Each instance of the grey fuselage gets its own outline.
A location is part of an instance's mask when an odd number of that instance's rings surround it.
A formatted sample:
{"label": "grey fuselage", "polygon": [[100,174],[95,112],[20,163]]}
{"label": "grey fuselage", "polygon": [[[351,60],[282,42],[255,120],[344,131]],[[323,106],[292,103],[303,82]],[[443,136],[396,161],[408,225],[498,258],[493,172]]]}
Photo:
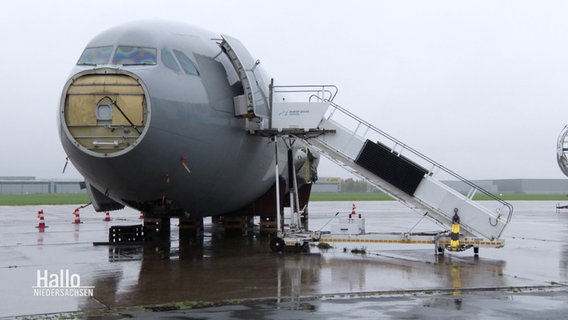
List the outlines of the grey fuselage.
{"label": "grey fuselage", "polygon": [[[116,202],[145,211],[183,212],[198,216],[218,215],[232,212],[249,204],[269,190],[275,182],[275,149],[269,138],[250,135],[245,128],[246,119],[235,116],[233,97],[243,95],[243,88],[234,67],[219,45],[220,35],[187,25],[163,22],[141,21],[112,28],[95,37],[87,46],[92,52],[84,52],[63,91],[60,108],[60,136],[63,147],[73,165],[84,177],[90,187]],[[268,79],[259,65],[255,70],[257,81],[263,91],[260,98],[267,96]],[[286,167],[285,148],[280,149],[282,172]],[[267,104],[259,104],[257,113],[268,114]],[[187,57],[191,65],[182,65]]]}

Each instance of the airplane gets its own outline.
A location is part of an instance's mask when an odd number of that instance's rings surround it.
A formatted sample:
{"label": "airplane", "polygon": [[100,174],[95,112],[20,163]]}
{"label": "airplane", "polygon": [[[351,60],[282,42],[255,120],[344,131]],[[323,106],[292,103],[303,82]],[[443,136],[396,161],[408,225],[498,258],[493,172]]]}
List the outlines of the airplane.
{"label": "airplane", "polygon": [[[91,40],[83,51],[63,89],[59,109],[59,128],[60,140],[69,160],[84,178],[88,194],[96,211],[116,210],[127,206],[143,212],[146,217],[181,217],[276,215],[274,201],[276,180],[275,159],[277,153],[281,165],[278,175],[284,186],[283,192],[289,192],[291,183],[287,170],[289,145],[277,144],[276,153],[272,137],[250,134],[268,126],[270,110],[269,95],[270,79],[258,60],[253,57],[238,39],[183,23],[160,21],[134,21],[108,29]],[[293,145],[293,161],[296,169],[317,157],[302,142]],[[317,179],[317,161],[308,179],[298,180],[301,208],[307,205],[312,183]]]}
{"label": "airplane", "polygon": [[560,169],[564,175],[568,176],[568,153],[567,155],[568,147],[568,124],[561,131],[557,139],[557,162]]}

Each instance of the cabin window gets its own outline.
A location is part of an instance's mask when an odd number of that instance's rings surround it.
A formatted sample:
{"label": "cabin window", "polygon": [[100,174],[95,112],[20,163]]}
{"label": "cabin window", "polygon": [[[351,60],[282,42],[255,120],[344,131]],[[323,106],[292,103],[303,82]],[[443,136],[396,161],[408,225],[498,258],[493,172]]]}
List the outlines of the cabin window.
{"label": "cabin window", "polygon": [[119,46],[116,51],[113,59],[112,63],[118,65],[157,65],[157,49],[155,48],[140,47],[130,46]]}
{"label": "cabin window", "polygon": [[77,63],[79,65],[99,65],[108,63],[110,57],[112,52],[113,46],[103,46],[101,47],[94,47],[86,48],[79,59]]}
{"label": "cabin window", "polygon": [[199,75],[199,73],[194,63],[183,53],[179,51],[175,50],[174,49],[174,53],[180,63],[180,64],[182,68],[186,74],[195,75]]}
{"label": "cabin window", "polygon": [[162,49],[161,54],[161,59],[164,65],[168,68],[172,70],[177,72],[181,72],[181,70],[176,61],[174,57],[170,51],[166,49]]}

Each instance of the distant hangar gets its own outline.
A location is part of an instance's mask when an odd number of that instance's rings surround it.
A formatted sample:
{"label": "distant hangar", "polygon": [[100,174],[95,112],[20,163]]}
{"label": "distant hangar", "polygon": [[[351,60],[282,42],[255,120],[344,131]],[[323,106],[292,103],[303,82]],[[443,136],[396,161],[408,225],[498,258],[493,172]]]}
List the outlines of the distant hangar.
{"label": "distant hangar", "polygon": [[[38,179],[32,176],[0,176],[0,194],[47,194],[54,193],[67,194],[86,193],[84,186],[84,182],[81,180]],[[568,179],[497,179],[495,180],[472,180],[475,184],[493,193],[500,194],[568,194]],[[342,178],[334,177],[322,177],[313,185],[312,192],[318,192],[335,193],[342,192],[341,187]],[[468,186],[458,181],[445,181],[449,186],[462,193],[467,193],[469,189]],[[369,187],[368,190],[372,190],[375,188]]]}
{"label": "distant hangar", "polygon": [[0,176],[0,194],[49,194],[53,193],[66,194],[87,193],[84,187],[84,182],[81,180],[66,180],[44,179],[37,179],[32,176],[13,176],[5,177]]}

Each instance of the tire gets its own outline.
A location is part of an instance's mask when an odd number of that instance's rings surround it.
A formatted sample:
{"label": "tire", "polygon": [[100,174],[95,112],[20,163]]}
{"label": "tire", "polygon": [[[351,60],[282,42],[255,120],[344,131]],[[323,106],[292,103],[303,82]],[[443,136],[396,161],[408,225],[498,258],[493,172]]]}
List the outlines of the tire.
{"label": "tire", "polygon": [[284,249],[285,245],[285,243],[283,239],[278,237],[271,239],[270,243],[270,247],[273,252],[280,252]]}

